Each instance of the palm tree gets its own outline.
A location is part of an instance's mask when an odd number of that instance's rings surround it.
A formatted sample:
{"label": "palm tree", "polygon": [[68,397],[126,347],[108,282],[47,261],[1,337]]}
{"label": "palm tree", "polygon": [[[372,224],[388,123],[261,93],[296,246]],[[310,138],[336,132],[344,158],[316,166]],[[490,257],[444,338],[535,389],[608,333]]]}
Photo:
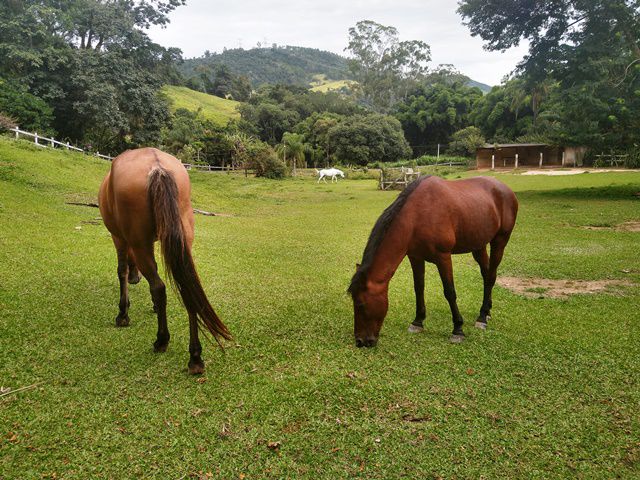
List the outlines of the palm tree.
{"label": "palm tree", "polygon": [[232,145],[232,169],[236,169],[246,165],[248,158],[248,146],[256,140],[255,137],[240,132],[227,135]]}
{"label": "palm tree", "polygon": [[294,176],[296,172],[296,167],[306,167],[305,156],[305,146],[302,135],[293,133],[285,132],[282,138],[282,142],[276,147],[276,151],[283,156],[284,163],[287,164],[287,160],[290,159]]}

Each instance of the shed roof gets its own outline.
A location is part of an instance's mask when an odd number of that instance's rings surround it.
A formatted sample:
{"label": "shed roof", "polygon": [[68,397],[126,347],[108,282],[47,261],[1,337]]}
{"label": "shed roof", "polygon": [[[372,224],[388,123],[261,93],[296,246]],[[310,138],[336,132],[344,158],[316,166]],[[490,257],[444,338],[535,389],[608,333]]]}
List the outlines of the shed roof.
{"label": "shed roof", "polygon": [[498,148],[502,148],[525,147],[546,147],[551,145],[543,143],[517,143],[513,144],[486,144],[479,148],[491,149]]}

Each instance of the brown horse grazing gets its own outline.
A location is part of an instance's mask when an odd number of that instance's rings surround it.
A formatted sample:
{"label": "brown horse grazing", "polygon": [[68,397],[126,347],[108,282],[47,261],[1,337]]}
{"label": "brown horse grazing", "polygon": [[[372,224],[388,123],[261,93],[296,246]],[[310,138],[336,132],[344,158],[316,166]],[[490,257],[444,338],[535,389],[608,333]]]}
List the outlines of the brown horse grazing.
{"label": "brown horse grazing", "polygon": [[208,330],[219,343],[220,337],[230,339],[229,332],[212,308],[201,285],[191,254],[191,249],[194,236],[194,220],[190,197],[191,188],[188,174],[180,161],[163,152],[149,147],[137,150],[126,151],[113,160],[111,169],[102,183],[99,195],[99,205],[103,220],[112,237],[117,253],[118,265],[117,270],[120,286],[119,312],[115,320],[117,326],[127,326],[129,322],[128,312],[129,304],[127,280],[131,283],[136,283],[140,280],[139,270],[149,283],[152,300],[158,319],[158,330],[154,348],[155,352],[165,352],[170,338],[166,315],[166,288],[158,274],[154,253],[154,241],[160,240],[163,259],[167,271],[189,314],[190,337],[188,370],[192,374],[204,373],[204,364],[201,358],[201,346],[198,336],[198,327]]}
{"label": "brown horse grazing", "polygon": [[[410,332],[421,332],[426,313],[424,298],[424,282],[425,260],[437,266],[444,288],[444,294],[450,306],[454,325],[451,342],[458,343],[464,339],[463,321],[456,302],[451,255],[471,252],[479,265],[484,282],[484,297],[476,326],[485,330],[492,306],[492,289],[496,280],[496,272],[516,220],[518,205],[515,195],[508,187],[491,177],[480,177],[456,181],[446,181],[437,177],[425,176],[413,181],[382,214],[374,226],[363,254],[362,264],[358,265],[348,290],[352,296],[354,305],[354,333],[357,346],[375,347],[388,307],[388,284],[404,257],[408,256],[412,267],[416,300],[416,317],[409,328]],[[487,243],[491,245],[490,257],[486,249]]]}

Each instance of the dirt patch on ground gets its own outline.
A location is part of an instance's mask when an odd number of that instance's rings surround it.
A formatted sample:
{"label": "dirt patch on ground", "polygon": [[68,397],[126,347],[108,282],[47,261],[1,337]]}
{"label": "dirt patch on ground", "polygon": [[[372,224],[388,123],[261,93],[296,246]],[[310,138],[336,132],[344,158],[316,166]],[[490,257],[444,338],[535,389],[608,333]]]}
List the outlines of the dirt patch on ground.
{"label": "dirt patch on ground", "polygon": [[556,176],[573,175],[587,173],[597,173],[620,172],[626,172],[639,171],[632,169],[578,169],[572,168],[574,169],[550,170],[529,170],[522,173],[522,175],[537,175]]}
{"label": "dirt patch on ground", "polygon": [[575,280],[555,280],[539,278],[499,277],[497,283],[502,287],[508,289],[517,294],[530,298],[567,298],[572,295],[583,294],[597,294],[601,293],[616,294],[622,293],[620,287],[627,287],[635,285],[631,282],[622,280],[599,280],[595,281]]}
{"label": "dirt patch on ground", "polygon": [[640,232],[640,221],[630,221],[614,226],[588,226],[581,227],[588,230],[594,230],[598,231],[602,230],[607,231],[614,230],[619,231],[636,232]]}

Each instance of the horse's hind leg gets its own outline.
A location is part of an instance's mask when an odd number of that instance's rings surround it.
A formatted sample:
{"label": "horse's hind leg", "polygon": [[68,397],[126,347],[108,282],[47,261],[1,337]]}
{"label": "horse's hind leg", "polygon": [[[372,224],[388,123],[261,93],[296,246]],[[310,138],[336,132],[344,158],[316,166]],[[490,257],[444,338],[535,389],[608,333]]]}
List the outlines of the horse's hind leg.
{"label": "horse's hind leg", "polygon": [[201,354],[202,348],[198,336],[198,328],[196,315],[190,312],[189,313],[190,341],[189,346],[190,359],[188,365],[188,370],[189,374],[203,374],[205,368],[203,360],[201,358]]}
{"label": "horse's hind leg", "polygon": [[[490,257],[486,260],[487,254],[483,248],[485,260],[487,266],[486,273],[483,273],[484,287],[484,295],[483,304],[481,308],[480,315],[476,322],[476,326],[480,328],[485,329],[490,316],[490,312],[492,307],[492,291],[496,281],[497,275],[497,269],[501,262],[509,237],[508,233],[507,235],[497,235],[491,242]],[[483,268],[481,263],[481,272]]]}
{"label": "horse's hind leg", "polygon": [[128,254],[128,268],[129,266],[128,275],[128,283],[133,285],[139,283],[141,276],[136,264],[134,258],[133,252],[129,249]]}
{"label": "horse's hind leg", "polygon": [[129,272],[128,259],[128,248],[125,242],[117,237],[112,236],[117,254],[117,272],[119,283],[120,292],[119,305],[119,312],[115,320],[116,326],[121,327],[128,326],[130,322],[128,315],[128,311],[130,303],[128,293],[128,288],[127,277]]}
{"label": "horse's hind leg", "polygon": [[443,286],[445,298],[447,299],[452,313],[453,329],[452,335],[450,338],[451,343],[461,343],[464,339],[464,333],[462,329],[463,319],[459,311],[457,304],[457,298],[454,284],[451,254],[441,254],[436,263]]}
{"label": "horse's hind leg", "polygon": [[134,249],[135,256],[137,265],[143,275],[148,281],[154,308],[157,314],[158,323],[157,338],[153,345],[156,352],[162,352],[166,351],[170,338],[167,322],[166,311],[166,289],[165,285],[158,274],[156,262],[154,256],[153,244],[143,248],[138,248]]}
{"label": "horse's hind leg", "polygon": [[411,333],[418,333],[423,331],[423,322],[426,317],[426,310],[424,296],[424,285],[425,263],[424,259],[413,257],[409,257],[413,273],[414,288],[416,299],[416,317],[407,330]]}
{"label": "horse's hind leg", "polygon": [[[493,285],[489,274],[490,260],[485,247],[481,249],[473,252],[473,256],[479,266],[483,280],[484,290],[483,301],[480,312],[475,324],[476,327],[482,329],[486,329],[488,320],[490,319],[490,313],[492,306],[492,296],[491,296]],[[495,283],[495,274],[492,281]]]}

